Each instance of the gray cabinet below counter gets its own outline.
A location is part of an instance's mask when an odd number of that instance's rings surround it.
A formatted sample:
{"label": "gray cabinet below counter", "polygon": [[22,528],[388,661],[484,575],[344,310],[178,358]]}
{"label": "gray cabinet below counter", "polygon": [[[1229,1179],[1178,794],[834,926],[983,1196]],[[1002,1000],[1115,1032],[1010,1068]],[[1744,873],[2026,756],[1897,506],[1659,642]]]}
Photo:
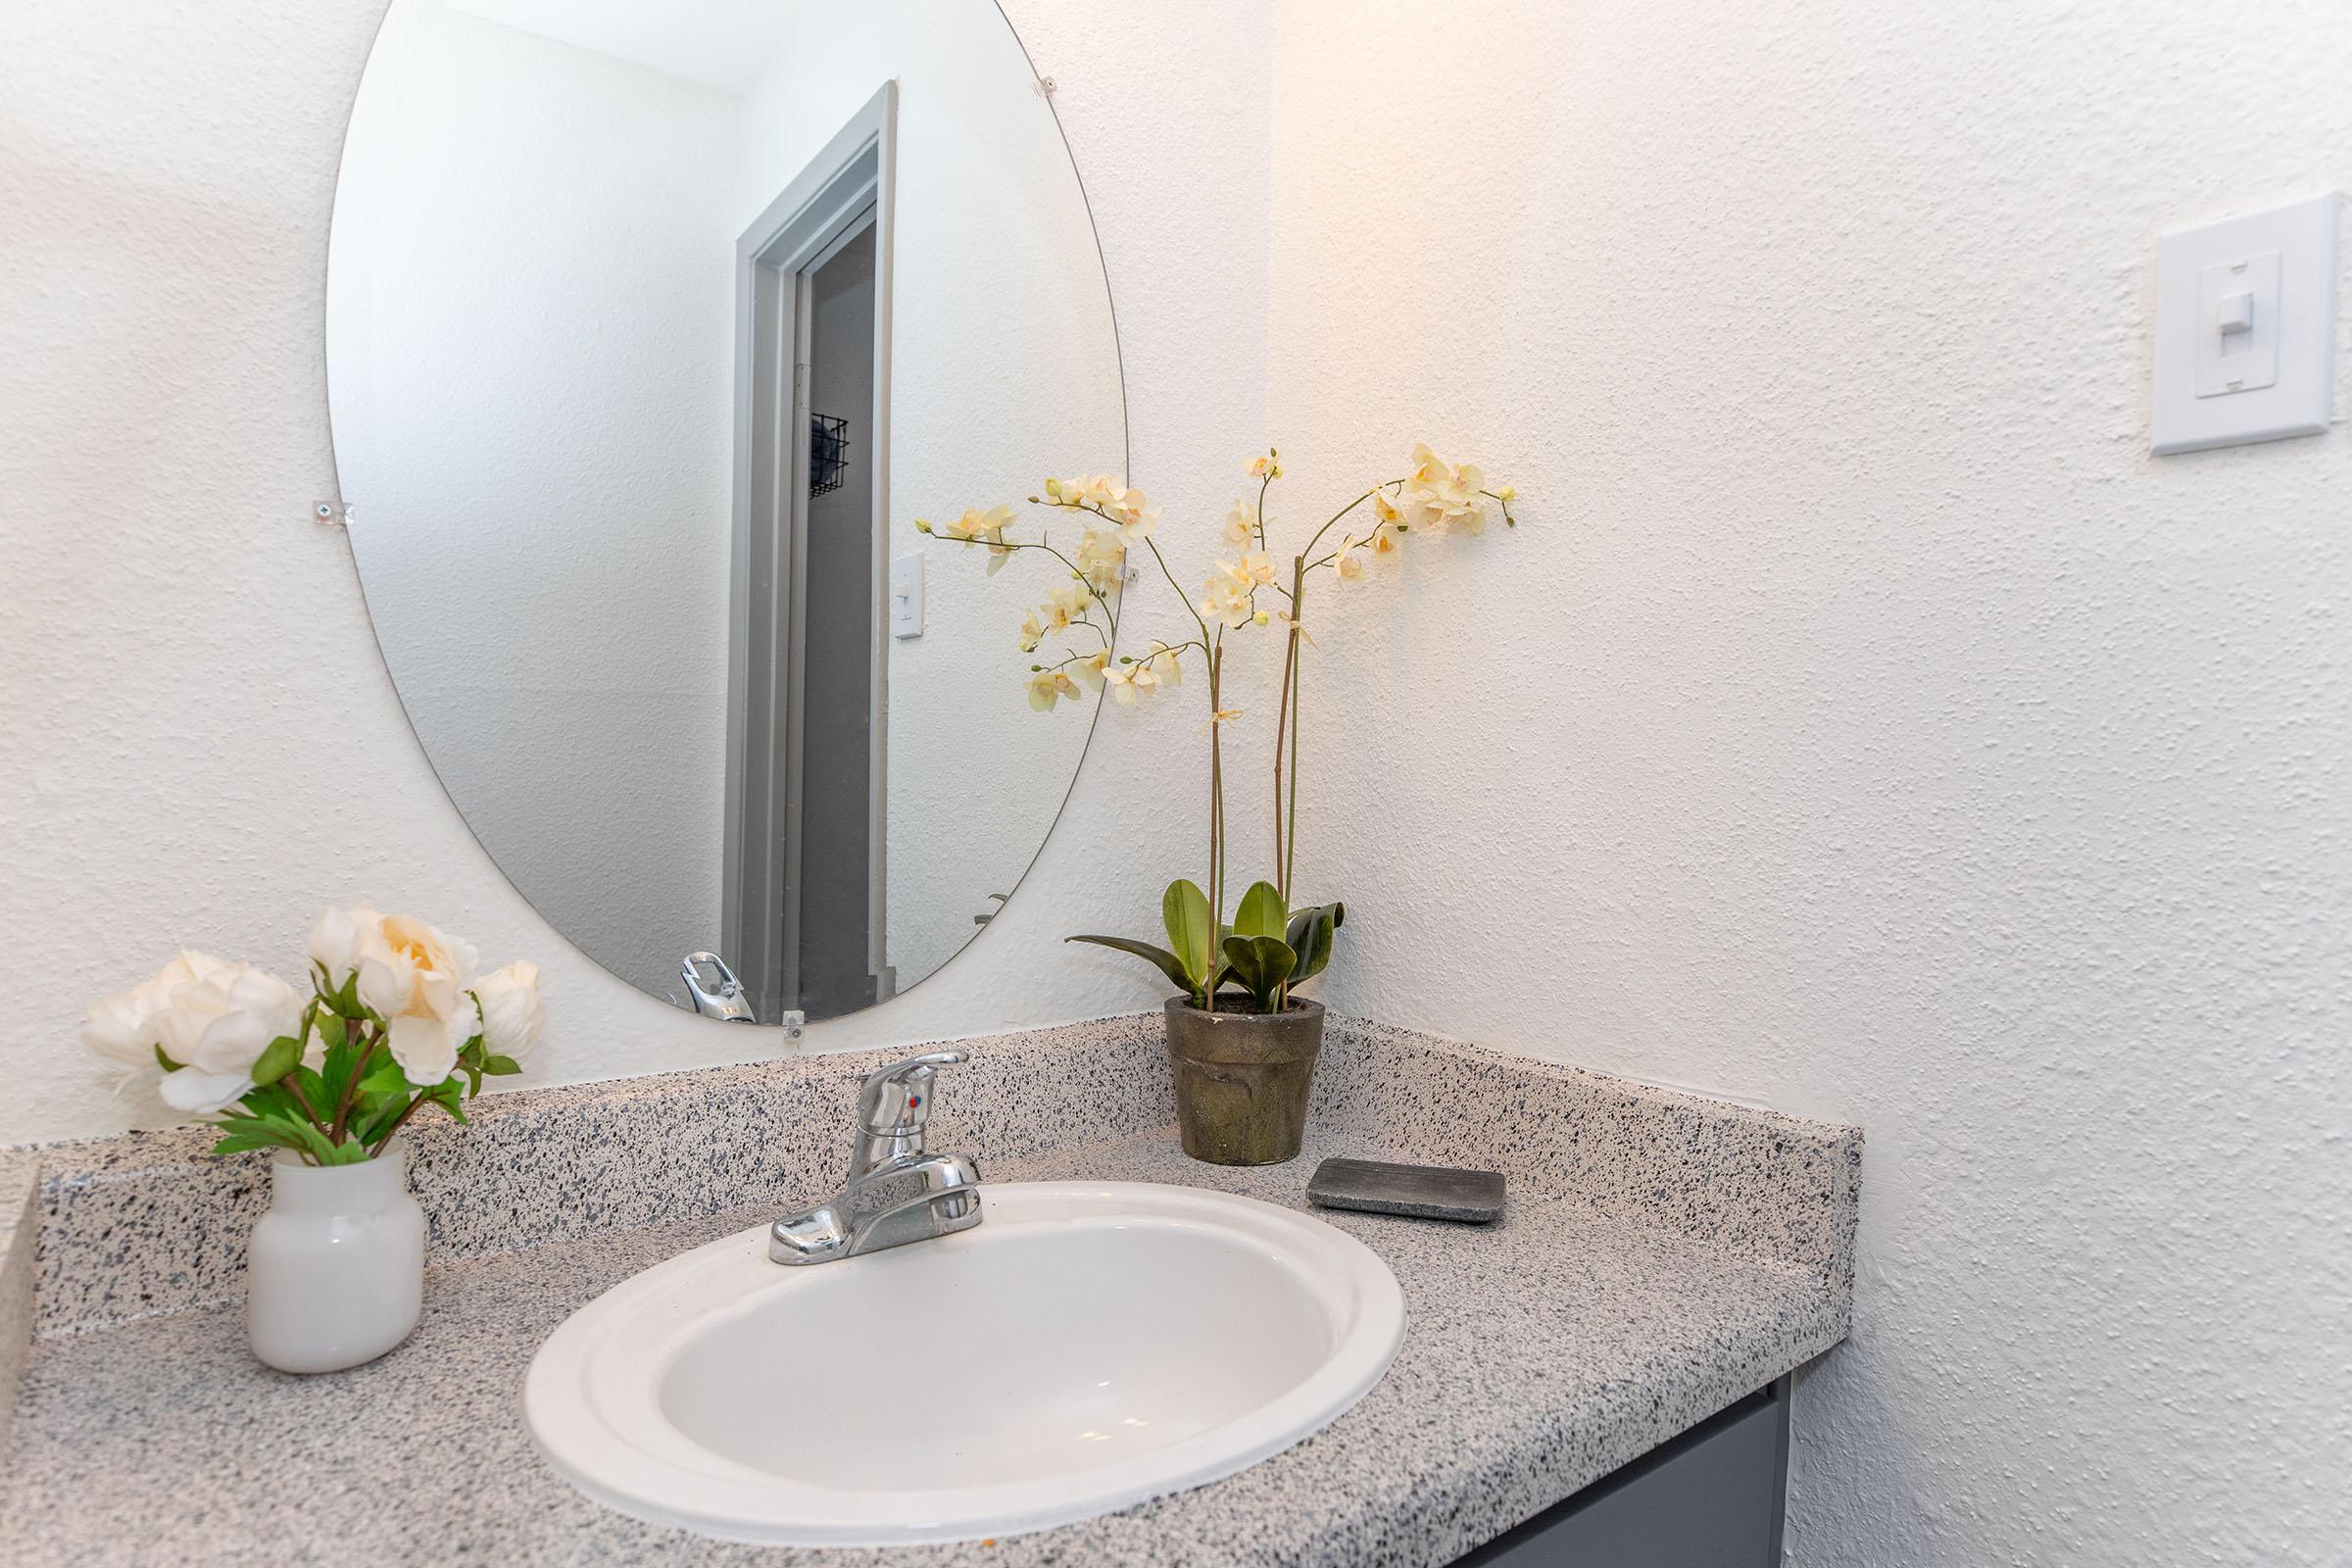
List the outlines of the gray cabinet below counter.
{"label": "gray cabinet below counter", "polygon": [[1452,1568],[1778,1568],[1781,1558],[1788,1453],[1788,1377],[1782,1378],[1457,1560]]}

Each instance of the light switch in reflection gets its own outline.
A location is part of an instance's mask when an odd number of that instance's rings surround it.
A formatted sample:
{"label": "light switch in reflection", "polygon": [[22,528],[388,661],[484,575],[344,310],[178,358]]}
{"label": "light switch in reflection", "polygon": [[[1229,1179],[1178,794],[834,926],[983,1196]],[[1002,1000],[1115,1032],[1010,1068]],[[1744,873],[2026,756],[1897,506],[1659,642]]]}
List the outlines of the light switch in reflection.
{"label": "light switch in reflection", "polygon": [[924,558],[919,552],[896,557],[892,563],[890,580],[890,622],[892,635],[902,640],[922,636],[924,612],[923,593],[923,573]]}

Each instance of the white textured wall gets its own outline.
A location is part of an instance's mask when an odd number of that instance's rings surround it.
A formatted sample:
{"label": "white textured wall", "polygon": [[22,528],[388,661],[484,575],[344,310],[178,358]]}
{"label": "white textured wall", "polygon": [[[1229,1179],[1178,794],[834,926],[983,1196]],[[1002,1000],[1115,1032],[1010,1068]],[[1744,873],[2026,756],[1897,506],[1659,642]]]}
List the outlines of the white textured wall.
{"label": "white textured wall", "polygon": [[[778,1035],[685,1016],[604,973],[555,934],[498,873],[448,804],[407,726],[367,628],[346,539],[306,519],[331,480],[321,349],[325,238],[342,131],[380,8],[374,0],[256,0],[230,14],[97,0],[78,8],[0,7],[0,924],[11,954],[0,998],[0,1141],[110,1132],[156,1112],[111,1099],[72,1035],[86,1001],[151,969],[177,940],[293,969],[316,906],[360,894],[424,912],[474,939],[492,959],[526,954],[546,964],[552,1034],[526,1081],[569,1081],[767,1055],[784,1048]],[[1230,487],[1224,454],[1254,445],[1264,425],[1266,171],[1267,105],[1261,17],[1244,0],[1167,13],[1084,0],[1034,0],[1015,15],[1051,74],[1103,225],[1131,379],[1137,474],[1205,518]],[[887,1006],[812,1028],[803,1050],[838,1049],[1093,1015],[1155,1002],[1156,976],[1115,956],[1062,947],[1064,932],[1148,923],[1161,883],[1192,863],[1197,814],[1188,799],[1138,819],[1159,777],[1202,746],[1192,719],[1106,717],[1070,811],[1011,908],[936,980]],[[1197,119],[1149,109],[1170,101],[1214,106]]]}
{"label": "white textured wall", "polygon": [[1344,883],[1352,913],[1326,997],[1347,1009],[1591,1065],[1742,1093],[1868,1128],[1855,1338],[1804,1382],[1797,1407],[1790,1560],[1810,1565],[2342,1564],[2350,1547],[2352,1066],[2352,458],[2343,435],[2159,461],[2144,450],[2153,234],[2254,199],[2352,180],[2352,29],[2340,5],[2095,1],[2061,6],[1601,0],[1358,5],[1298,1],[1277,8],[1273,418],[1302,494],[1391,466],[1416,433],[1489,460],[1527,494],[1525,528],[1415,553],[1405,583],[1349,590],[1311,675],[1309,862]]}
{"label": "white textured wall", "polygon": [[614,973],[655,994],[678,993],[681,955],[719,947],[733,459],[736,100],[727,93],[423,0],[390,11],[355,106],[335,209],[328,322],[335,457],[374,632],[435,768],[484,846],[549,920]]}

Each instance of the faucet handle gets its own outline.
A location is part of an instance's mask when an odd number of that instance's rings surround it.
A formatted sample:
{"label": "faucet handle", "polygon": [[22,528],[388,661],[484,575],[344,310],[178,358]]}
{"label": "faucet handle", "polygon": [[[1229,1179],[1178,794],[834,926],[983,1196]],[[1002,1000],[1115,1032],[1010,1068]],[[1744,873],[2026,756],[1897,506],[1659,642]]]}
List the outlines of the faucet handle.
{"label": "faucet handle", "polygon": [[921,1134],[930,1109],[930,1086],[938,1067],[967,1062],[969,1054],[956,1049],[915,1054],[875,1072],[864,1080],[858,1105],[859,1132],[867,1139],[910,1140],[919,1151]]}

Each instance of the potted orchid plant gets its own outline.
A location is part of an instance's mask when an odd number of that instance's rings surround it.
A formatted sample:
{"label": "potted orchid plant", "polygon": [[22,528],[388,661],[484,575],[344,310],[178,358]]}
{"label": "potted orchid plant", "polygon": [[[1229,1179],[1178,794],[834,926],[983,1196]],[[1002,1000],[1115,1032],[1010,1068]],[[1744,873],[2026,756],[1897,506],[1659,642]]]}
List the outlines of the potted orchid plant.
{"label": "potted orchid plant", "polygon": [[[1295,993],[1326,968],[1347,913],[1343,903],[1301,900],[1295,886],[1298,838],[1299,734],[1309,590],[1325,571],[1339,584],[1366,581],[1373,564],[1399,556],[1405,540],[1483,532],[1491,513],[1515,526],[1513,487],[1491,488],[1478,466],[1446,464],[1421,444],[1403,476],[1375,483],[1338,510],[1287,557],[1272,545],[1267,500],[1283,469],[1273,450],[1247,463],[1256,498],[1237,501],[1222,522],[1226,559],[1215,560],[1197,598],[1183,586],[1157,541],[1159,509],[1141,491],[1109,477],[1050,478],[1030,504],[1078,514],[1076,540],[1063,549],[1046,528],[1034,540],[1015,537],[1012,508],[973,509],[947,524],[916,519],[918,532],[986,554],[991,576],[1024,551],[1052,563],[1057,581],[1020,623],[1029,704],[1044,713],[1091,689],[1125,707],[1177,691],[1193,667],[1206,705],[1208,828],[1204,877],[1174,880],[1161,897],[1166,943],[1089,933],[1067,939],[1112,948],[1151,961],[1178,990],[1165,1005],[1183,1146],[1196,1159],[1228,1164],[1277,1163],[1298,1153],[1323,1019],[1321,1005]],[[1282,642],[1282,677],[1273,712],[1272,874],[1250,881],[1230,907],[1224,730],[1247,715],[1234,702],[1226,662],[1229,640],[1268,631]],[[1145,552],[1182,607],[1191,631],[1122,649],[1120,628],[1131,552]]]}
{"label": "potted orchid plant", "polygon": [[214,1153],[273,1150],[271,1206],[256,1224],[249,1253],[248,1335],[257,1356],[283,1371],[325,1372],[370,1360],[403,1342],[420,1318],[425,1222],[407,1185],[401,1131],[429,1104],[463,1123],[463,1104],[489,1077],[514,1074],[544,1030],[536,965],[523,960],[481,974],[472,947],[408,915],[382,915],[366,904],[323,913],[311,935],[307,996],[267,970],[184,951],[150,979],[91,1005],[80,1038],[95,1053],[153,1084],[172,1108],[211,1118],[222,1131]]}

